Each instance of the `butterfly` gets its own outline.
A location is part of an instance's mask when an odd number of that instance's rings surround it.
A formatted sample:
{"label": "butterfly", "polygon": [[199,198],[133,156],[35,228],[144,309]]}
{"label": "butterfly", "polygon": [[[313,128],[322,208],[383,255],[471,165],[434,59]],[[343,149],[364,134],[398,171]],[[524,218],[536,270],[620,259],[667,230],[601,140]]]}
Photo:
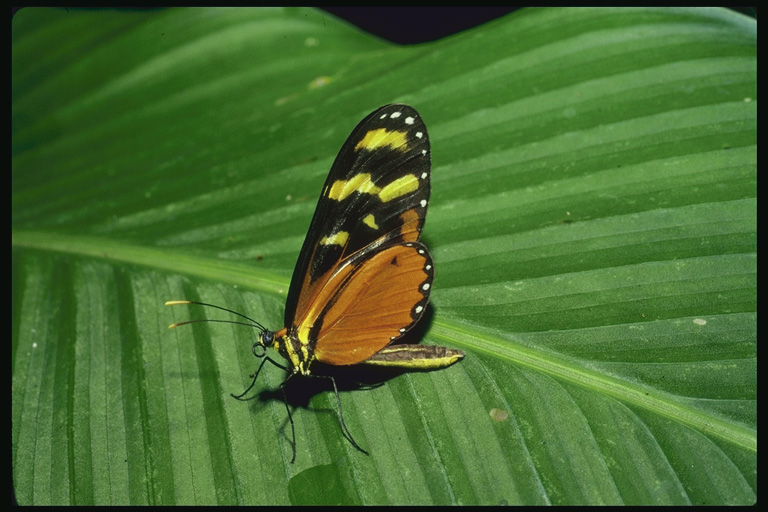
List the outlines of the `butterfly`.
{"label": "butterfly", "polygon": [[[427,248],[419,239],[425,220],[430,193],[431,153],[425,124],[416,110],[404,104],[390,104],[375,110],[357,125],[341,148],[325,182],[293,274],[286,302],[283,328],[273,332],[247,316],[218,306],[192,301],[170,301],[165,304],[199,304],[225,310],[248,320],[261,331],[252,348],[254,355],[263,359],[250,387],[242,394],[233,397],[240,399],[250,390],[266,361],[290,372],[281,386],[285,398],[285,384],[295,375],[312,376],[313,362],[332,366],[373,365],[404,369],[431,370],[447,367],[464,357],[463,351],[437,346],[397,343],[424,315],[433,282],[434,265]],[[333,375],[322,375],[331,380],[336,395],[339,418],[345,435],[355,448],[367,454],[355,441],[344,422],[337,386]],[[269,346],[289,362],[287,367],[265,355]],[[292,418],[291,425],[294,438],[292,463],[295,459],[295,435]],[[170,325],[175,327],[194,321]]]}

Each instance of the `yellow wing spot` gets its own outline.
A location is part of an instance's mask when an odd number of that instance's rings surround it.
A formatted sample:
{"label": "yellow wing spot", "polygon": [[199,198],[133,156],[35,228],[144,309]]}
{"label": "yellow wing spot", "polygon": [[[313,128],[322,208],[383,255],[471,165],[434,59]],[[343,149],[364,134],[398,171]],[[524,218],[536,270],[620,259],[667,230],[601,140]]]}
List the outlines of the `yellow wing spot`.
{"label": "yellow wing spot", "polygon": [[354,193],[367,194],[373,195],[378,194],[381,201],[386,202],[401,197],[417,190],[419,186],[419,180],[414,174],[408,174],[397,179],[382,188],[375,185],[371,180],[371,175],[368,173],[360,173],[347,180],[336,180],[329,188],[325,194],[329,199],[333,200],[342,201]]}
{"label": "yellow wing spot", "polygon": [[343,247],[346,243],[349,235],[348,232],[343,231],[339,231],[329,236],[325,236],[319,240],[319,244],[324,245],[338,245]]}
{"label": "yellow wing spot", "polygon": [[341,201],[353,193],[356,192],[367,194],[375,194],[379,193],[381,189],[374,184],[371,180],[371,175],[368,173],[360,173],[347,180],[339,180],[335,181],[326,194],[329,199]]}
{"label": "yellow wing spot", "polygon": [[376,222],[376,221],[375,217],[371,214],[370,214],[365,217],[362,220],[364,224],[373,229],[378,229],[379,227]]}
{"label": "yellow wing spot", "polygon": [[419,180],[414,174],[408,174],[392,182],[381,189],[379,196],[382,202],[386,202],[401,197],[418,189],[419,185]]}
{"label": "yellow wing spot", "polygon": [[385,146],[389,146],[400,151],[404,152],[408,150],[408,146],[406,137],[408,132],[394,131],[389,131],[384,128],[377,129],[368,131],[355,147],[355,150],[365,149],[372,150]]}

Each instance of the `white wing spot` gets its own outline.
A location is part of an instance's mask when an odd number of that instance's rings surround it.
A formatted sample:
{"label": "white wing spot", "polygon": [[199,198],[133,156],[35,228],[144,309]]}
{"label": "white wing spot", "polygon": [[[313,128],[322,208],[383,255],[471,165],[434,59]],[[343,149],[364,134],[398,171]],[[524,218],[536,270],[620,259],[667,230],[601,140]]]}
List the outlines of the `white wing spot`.
{"label": "white wing spot", "polygon": [[422,312],[424,308],[420,305],[415,308],[415,312],[418,314]]}
{"label": "white wing spot", "polygon": [[426,207],[427,203],[428,202],[424,199],[423,198],[420,202],[421,207]]}
{"label": "white wing spot", "polygon": [[416,118],[408,116],[410,117],[406,117],[405,122],[406,124],[410,125],[414,124]]}
{"label": "white wing spot", "polygon": [[429,271],[430,269],[431,271],[432,266],[428,264],[428,265],[425,266],[425,270]]}
{"label": "white wing spot", "polygon": [[422,138],[423,136],[423,132],[416,132],[415,135],[418,138]]}
{"label": "white wing spot", "polygon": [[421,179],[425,179],[427,178],[427,174],[425,171],[423,174],[422,172]]}
{"label": "white wing spot", "polygon": [[422,289],[425,291],[426,291],[430,288],[430,284],[428,283],[424,283],[426,284],[422,285]]}
{"label": "white wing spot", "polygon": [[399,112],[394,112],[389,116],[393,119],[399,118],[401,116],[401,112],[397,111]]}

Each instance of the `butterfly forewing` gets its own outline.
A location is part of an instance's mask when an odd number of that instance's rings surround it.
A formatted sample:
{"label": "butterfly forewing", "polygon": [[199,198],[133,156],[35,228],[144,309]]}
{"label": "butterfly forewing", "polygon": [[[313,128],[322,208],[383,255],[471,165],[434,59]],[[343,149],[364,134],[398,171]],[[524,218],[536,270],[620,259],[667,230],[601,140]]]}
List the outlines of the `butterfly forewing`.
{"label": "butterfly forewing", "polygon": [[348,274],[378,251],[393,244],[417,241],[424,222],[430,189],[430,150],[426,128],[418,113],[407,105],[388,105],[375,111],[358,124],[340,150],[326,181],[294,272],[286,304],[285,323],[287,327],[314,321],[317,314],[317,304],[324,304],[323,297],[338,291],[325,289],[336,273]]}

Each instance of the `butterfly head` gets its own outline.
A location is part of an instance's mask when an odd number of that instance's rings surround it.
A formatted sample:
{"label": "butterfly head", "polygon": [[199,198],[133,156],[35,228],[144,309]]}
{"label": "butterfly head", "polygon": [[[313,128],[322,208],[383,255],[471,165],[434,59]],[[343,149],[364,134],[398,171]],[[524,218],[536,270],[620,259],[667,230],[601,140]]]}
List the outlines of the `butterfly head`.
{"label": "butterfly head", "polygon": [[255,356],[259,358],[264,357],[267,348],[273,346],[275,342],[275,333],[272,331],[266,330],[262,330],[258,336],[257,340],[252,347],[252,351]]}

